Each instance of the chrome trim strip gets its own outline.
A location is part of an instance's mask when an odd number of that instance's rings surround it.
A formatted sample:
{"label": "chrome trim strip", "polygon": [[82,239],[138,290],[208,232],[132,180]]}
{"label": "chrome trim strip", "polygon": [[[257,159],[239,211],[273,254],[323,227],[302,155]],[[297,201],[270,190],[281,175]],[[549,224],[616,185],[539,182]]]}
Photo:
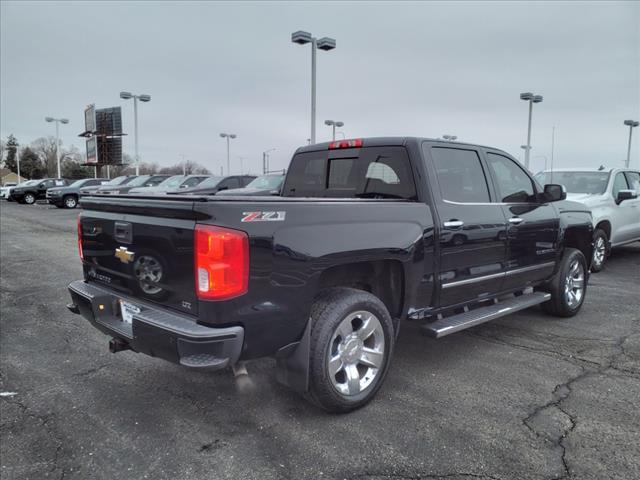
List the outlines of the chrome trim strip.
{"label": "chrome trim strip", "polygon": [[512,270],[505,271],[507,276],[526,272],[539,269],[542,269],[555,266],[555,262],[547,262],[543,264],[533,265]]}
{"label": "chrome trim strip", "polygon": [[493,274],[477,277],[442,284],[442,288],[444,289],[466,285],[474,283],[482,282],[488,280],[496,278],[504,277],[506,272],[501,272]]}
{"label": "chrome trim strip", "polygon": [[533,265],[529,266],[488,275],[457,281],[442,284],[442,289],[446,289],[466,285],[493,279],[527,272],[531,271],[555,266],[555,262],[547,262],[543,264]]}

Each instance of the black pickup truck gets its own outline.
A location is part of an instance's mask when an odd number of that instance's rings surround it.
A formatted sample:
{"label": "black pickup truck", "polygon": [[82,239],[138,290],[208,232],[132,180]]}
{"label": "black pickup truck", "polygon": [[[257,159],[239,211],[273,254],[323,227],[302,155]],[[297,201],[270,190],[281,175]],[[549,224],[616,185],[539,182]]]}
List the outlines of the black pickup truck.
{"label": "black pickup truck", "polygon": [[276,378],[327,410],[345,412],[364,405],[377,393],[387,372],[401,322],[418,320],[426,334],[438,338],[538,304],[549,313],[567,318],[579,312],[586,292],[592,246],[591,216],[583,205],[566,201],[561,185],[540,186],[511,156],[495,148],[410,137],[345,140],[299,148],[292,159],[280,197],[187,196],[155,197],[83,197],[78,226],[78,244],[85,277],[68,285],[72,300],[68,307],[109,336],[112,352],[129,349],[195,368],[220,369],[241,361],[270,355],[277,359]]}

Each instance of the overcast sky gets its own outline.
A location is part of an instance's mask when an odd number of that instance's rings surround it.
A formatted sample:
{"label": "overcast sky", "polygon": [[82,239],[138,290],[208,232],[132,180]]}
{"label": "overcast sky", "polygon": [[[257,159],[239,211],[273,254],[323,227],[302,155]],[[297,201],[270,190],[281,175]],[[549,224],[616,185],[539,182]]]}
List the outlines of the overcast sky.
{"label": "overcast sky", "polygon": [[[295,147],[306,143],[310,128],[310,47],[290,43],[291,32],[301,29],[337,39],[337,48],[331,52],[318,51],[317,141],[330,140],[330,129],[322,124],[326,118],[344,121],[346,137],[409,135],[433,137],[454,133],[462,140],[499,147],[519,158],[526,140],[527,104],[519,99],[519,92],[530,91],[544,96],[544,102],[533,107],[532,170],[539,170],[550,155],[552,126],[556,125],[555,166],[623,166],[629,129],[621,123],[628,118],[640,120],[640,2],[477,2],[233,3],[179,2],[1,2],[1,137],[13,133],[22,144],[55,132],[54,126],[44,122],[44,116],[67,117],[72,122],[60,129],[65,146],[71,143],[84,150],[84,141],[76,136],[83,130],[83,107],[92,102],[99,108],[122,105],[125,132],[125,151],[133,154],[133,104],[118,97],[121,90],[152,95],[151,103],[139,104],[140,159],[166,165],[177,162],[181,154],[217,172],[226,160],[226,145],[219,132],[237,133],[231,148],[231,160],[239,167],[238,156],[245,157],[244,170],[259,171],[262,151],[273,148],[271,168],[285,168]],[[640,130],[636,128],[631,164],[640,167]]]}

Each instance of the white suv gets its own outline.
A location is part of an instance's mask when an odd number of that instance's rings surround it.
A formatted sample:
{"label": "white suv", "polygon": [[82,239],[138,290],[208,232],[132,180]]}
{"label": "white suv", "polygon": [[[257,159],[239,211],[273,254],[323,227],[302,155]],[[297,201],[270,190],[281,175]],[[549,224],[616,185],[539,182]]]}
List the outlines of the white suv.
{"label": "white suv", "polygon": [[605,169],[601,166],[600,169],[560,169],[552,171],[544,171],[537,174],[536,178],[542,185],[546,184],[555,183],[564,185],[568,193],[567,198],[585,204],[592,212],[594,231],[594,246],[591,270],[595,272],[601,271],[611,248],[640,240],[640,172],[636,170],[624,169]]}

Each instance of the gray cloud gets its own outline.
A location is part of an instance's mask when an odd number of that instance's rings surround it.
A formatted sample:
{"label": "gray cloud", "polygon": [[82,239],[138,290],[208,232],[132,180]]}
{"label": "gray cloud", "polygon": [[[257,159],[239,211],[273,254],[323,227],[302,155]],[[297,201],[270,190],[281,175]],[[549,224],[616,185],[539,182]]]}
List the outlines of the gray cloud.
{"label": "gray cloud", "polygon": [[[142,160],[171,164],[182,154],[217,171],[226,159],[225,143],[217,134],[224,130],[239,134],[232,144],[232,157],[245,156],[245,168],[259,169],[262,151],[274,147],[272,167],[285,168],[294,149],[309,138],[310,49],[290,43],[290,32],[300,29],[337,38],[337,50],[318,53],[318,141],[329,140],[330,130],[322,124],[327,117],[344,121],[346,136],[413,135],[436,137],[449,132],[463,140],[497,146],[518,156],[526,139],[526,104],[517,98],[522,90],[544,94],[545,101],[534,109],[532,168],[539,168],[550,154],[551,128],[557,126],[556,161],[561,166],[620,165],[626,154],[627,131],[621,122],[626,118],[640,119],[640,4],[636,2],[588,2],[325,3],[181,3],[148,2],[1,2],[1,136],[12,133],[25,142],[54,131],[42,118],[47,115],[70,117],[72,123],[62,129],[64,142],[84,147],[77,135],[82,129],[84,105],[94,102],[100,107],[122,105],[126,131],[125,150],[133,152],[132,105],[117,98],[120,90],[151,94],[152,102],[140,106],[140,147]],[[632,151],[634,165],[640,166],[640,130]]]}

